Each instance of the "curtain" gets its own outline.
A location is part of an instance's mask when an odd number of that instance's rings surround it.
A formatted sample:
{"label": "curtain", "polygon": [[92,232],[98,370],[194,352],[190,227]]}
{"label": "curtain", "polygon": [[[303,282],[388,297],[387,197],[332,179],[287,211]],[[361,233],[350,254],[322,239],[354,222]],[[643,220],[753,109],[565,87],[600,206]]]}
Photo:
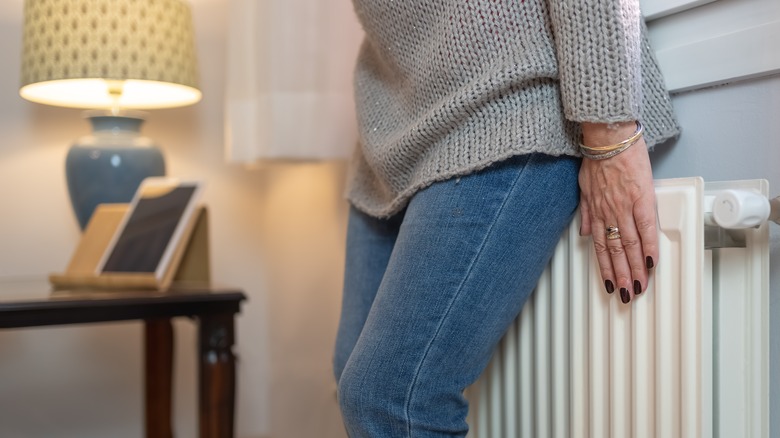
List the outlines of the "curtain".
{"label": "curtain", "polygon": [[226,153],[229,162],[249,163],[264,159],[336,159],[349,157],[356,143],[357,136],[352,89],[353,68],[362,33],[349,0],[229,0],[226,106],[225,111]]}

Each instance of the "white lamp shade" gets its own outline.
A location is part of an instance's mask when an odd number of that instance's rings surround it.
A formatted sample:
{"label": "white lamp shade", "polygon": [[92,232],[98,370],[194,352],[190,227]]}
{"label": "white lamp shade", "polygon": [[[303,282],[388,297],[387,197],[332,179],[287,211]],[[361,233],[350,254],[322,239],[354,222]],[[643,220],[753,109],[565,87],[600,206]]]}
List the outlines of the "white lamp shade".
{"label": "white lamp shade", "polygon": [[181,0],[25,0],[21,96],[32,101],[52,105],[81,108],[127,108],[148,109],[192,105],[202,97],[197,84],[197,73],[191,13],[188,4]]}

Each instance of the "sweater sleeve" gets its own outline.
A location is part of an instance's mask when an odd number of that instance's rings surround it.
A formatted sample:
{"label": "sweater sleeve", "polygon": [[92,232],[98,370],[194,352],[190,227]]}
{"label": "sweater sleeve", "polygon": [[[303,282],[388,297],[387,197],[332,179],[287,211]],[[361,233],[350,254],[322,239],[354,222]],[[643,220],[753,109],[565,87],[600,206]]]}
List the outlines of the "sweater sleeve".
{"label": "sweater sleeve", "polygon": [[573,121],[606,123],[639,119],[642,98],[641,43],[641,18],[638,0],[548,0],[555,41],[562,99],[566,118]]}

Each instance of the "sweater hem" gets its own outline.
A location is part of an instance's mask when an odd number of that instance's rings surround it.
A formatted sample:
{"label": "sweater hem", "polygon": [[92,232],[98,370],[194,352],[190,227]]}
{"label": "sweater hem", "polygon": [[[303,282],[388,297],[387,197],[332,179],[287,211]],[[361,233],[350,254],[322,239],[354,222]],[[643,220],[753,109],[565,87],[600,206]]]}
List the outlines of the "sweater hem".
{"label": "sweater hem", "polygon": [[[569,149],[559,150],[544,150],[540,148],[533,148],[529,150],[511,150],[501,154],[475,162],[463,167],[454,169],[423,180],[411,185],[396,195],[389,203],[373,207],[361,202],[351,193],[347,193],[346,197],[350,204],[365,214],[382,219],[388,218],[403,210],[414,195],[418,192],[430,186],[435,183],[469,175],[483,170],[489,167],[517,156],[539,153],[555,157],[564,156],[581,157],[580,153],[572,153]],[[646,138],[648,151],[652,151],[655,146],[678,136],[682,130],[677,124],[669,129],[659,132],[653,138]]]}
{"label": "sweater hem", "polygon": [[450,170],[411,185],[399,193],[388,203],[378,207],[372,207],[360,202],[350,193],[347,194],[347,199],[351,205],[365,214],[381,219],[386,219],[394,215],[403,210],[414,195],[418,192],[430,186],[435,183],[449,180],[453,178],[462,177],[481,171],[491,166],[505,161],[518,156],[539,153],[551,156],[567,156],[578,157],[578,154],[570,153],[565,150],[561,151],[541,150],[532,149],[525,151],[514,150],[489,158],[472,163],[464,167]]}

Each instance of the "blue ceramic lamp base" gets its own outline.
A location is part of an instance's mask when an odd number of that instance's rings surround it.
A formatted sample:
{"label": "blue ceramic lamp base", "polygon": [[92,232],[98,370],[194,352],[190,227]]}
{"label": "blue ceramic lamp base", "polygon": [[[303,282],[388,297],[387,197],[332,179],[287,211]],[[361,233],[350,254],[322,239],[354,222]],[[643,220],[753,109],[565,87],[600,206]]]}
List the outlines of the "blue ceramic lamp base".
{"label": "blue ceramic lamp base", "polygon": [[144,120],[140,113],[120,113],[116,115],[109,112],[88,112],[87,115],[93,127],[93,134],[80,139],[69,149],[66,160],[66,177],[71,203],[80,227],[84,229],[98,204],[105,203],[125,203],[130,202],[141,181],[147,177],[165,175],[165,162],[161,151],[150,139],[140,136],[140,127]]}

